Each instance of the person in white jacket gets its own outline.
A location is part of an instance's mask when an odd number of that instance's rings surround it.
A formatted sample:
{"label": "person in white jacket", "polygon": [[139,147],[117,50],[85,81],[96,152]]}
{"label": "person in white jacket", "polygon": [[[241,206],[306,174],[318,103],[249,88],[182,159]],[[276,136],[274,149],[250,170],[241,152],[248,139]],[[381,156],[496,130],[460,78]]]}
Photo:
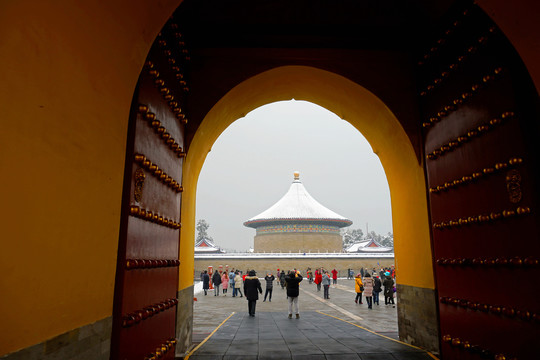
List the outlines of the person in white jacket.
{"label": "person in white jacket", "polygon": [[242,278],[237,270],[235,273],[234,284],[233,297],[238,296],[238,293],[240,293],[240,297],[244,297],[243,296],[241,289],[243,282]]}

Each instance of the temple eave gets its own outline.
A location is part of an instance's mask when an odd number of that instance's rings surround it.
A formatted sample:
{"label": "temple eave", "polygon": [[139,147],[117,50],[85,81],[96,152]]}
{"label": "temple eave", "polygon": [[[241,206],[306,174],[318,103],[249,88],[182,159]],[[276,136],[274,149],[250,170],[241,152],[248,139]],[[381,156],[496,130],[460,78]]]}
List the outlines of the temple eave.
{"label": "temple eave", "polygon": [[329,224],[333,226],[340,227],[346,227],[352,225],[353,221],[346,219],[335,219],[313,218],[275,218],[271,219],[264,219],[250,220],[243,223],[244,226],[249,227],[256,228],[258,227],[276,224],[299,223],[324,224]]}

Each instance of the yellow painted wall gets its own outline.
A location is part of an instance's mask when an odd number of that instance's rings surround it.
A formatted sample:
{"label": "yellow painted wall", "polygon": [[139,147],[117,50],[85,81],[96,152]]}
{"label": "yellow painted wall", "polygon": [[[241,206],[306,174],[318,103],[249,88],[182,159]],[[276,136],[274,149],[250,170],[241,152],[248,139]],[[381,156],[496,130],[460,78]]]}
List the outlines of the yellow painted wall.
{"label": "yellow painted wall", "polygon": [[0,105],[1,113],[0,144],[1,193],[0,308],[0,355],[35,344],[67,331],[112,315],[112,310],[128,115],[136,82],[152,41],[180,1],[106,0],[94,1],[35,1],[5,0],[0,3]]}
{"label": "yellow painted wall", "polygon": [[[401,284],[434,289],[427,205],[423,169],[417,160],[409,140],[396,118],[380,100],[364,88],[342,77],[326,71],[300,66],[286,66],[267,71],[247,80],[233,89],[215,105],[205,118],[193,140],[187,155],[184,171],[184,181],[186,189],[183,194],[182,214],[195,214],[195,206],[196,182],[206,156],[212,145],[218,137],[231,123],[259,106],[276,101],[295,99],[309,101],[322,106],[348,121],[360,131],[372,145],[374,152],[378,155],[385,170],[390,187],[396,260]],[[184,244],[194,237],[195,218],[183,219],[182,239]],[[183,279],[180,287],[190,284],[190,279]],[[190,273],[186,267],[185,272]]]}

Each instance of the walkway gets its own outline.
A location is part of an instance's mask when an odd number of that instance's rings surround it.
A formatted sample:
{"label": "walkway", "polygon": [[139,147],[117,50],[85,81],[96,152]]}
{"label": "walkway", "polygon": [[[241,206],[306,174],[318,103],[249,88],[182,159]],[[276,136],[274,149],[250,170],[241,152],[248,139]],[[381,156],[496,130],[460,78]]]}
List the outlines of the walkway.
{"label": "walkway", "polygon": [[397,341],[397,315],[396,308],[382,304],[371,310],[367,308],[366,304],[358,305],[354,302],[354,284],[352,280],[338,279],[338,285],[332,285],[330,292],[330,300],[323,300],[322,291],[318,292],[315,284],[309,284],[306,280],[301,283],[300,306],[300,319],[288,319],[285,291],[274,285],[273,302],[263,302],[261,297],[257,304],[257,312],[254,318],[247,316],[247,301],[243,298],[232,298],[230,293],[216,297],[211,290],[206,297],[201,292],[195,295],[197,299],[194,306],[194,342],[200,344],[184,359],[203,360],[226,359],[306,359],[314,360],[325,359],[434,359],[434,356],[420,349]]}

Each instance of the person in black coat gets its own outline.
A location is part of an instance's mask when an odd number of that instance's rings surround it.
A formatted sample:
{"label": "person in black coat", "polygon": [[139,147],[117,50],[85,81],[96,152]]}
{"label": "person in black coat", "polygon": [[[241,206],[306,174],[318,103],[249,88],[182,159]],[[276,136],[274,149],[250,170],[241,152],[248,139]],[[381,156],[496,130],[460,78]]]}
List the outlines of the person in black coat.
{"label": "person in black coat", "polygon": [[210,278],[206,270],[205,269],[201,277],[202,278],[204,294],[206,296],[209,288]]}
{"label": "person in black coat", "polygon": [[373,299],[373,303],[379,305],[379,294],[382,290],[382,283],[377,274],[374,277]]}
{"label": "person in black coat", "polygon": [[254,270],[250,270],[244,281],[244,293],[248,302],[248,306],[249,316],[254,317],[255,315],[256,302],[258,299],[258,293],[262,294],[262,289],[261,284]]}
{"label": "person in black coat", "polygon": [[267,296],[269,295],[269,302],[271,302],[272,293],[273,289],[273,282],[275,279],[274,275],[270,274],[267,274],[265,278],[266,282],[266,290],[263,302],[266,301]]}
{"label": "person in black coat", "polygon": [[279,275],[280,282],[282,289],[284,289],[286,284],[285,283],[285,279],[286,275],[284,271],[283,272],[283,269]]}
{"label": "person in black coat", "polygon": [[212,281],[214,288],[214,294],[215,296],[219,296],[219,287],[221,283],[221,276],[218,270],[213,274]]}
{"label": "person in black coat", "polygon": [[394,280],[392,279],[389,272],[385,272],[385,278],[382,283],[384,289],[385,305],[392,304],[394,304],[393,293]]}
{"label": "person in black coat", "polygon": [[288,318],[292,318],[293,306],[294,305],[295,314],[297,319],[299,318],[298,303],[299,289],[299,284],[303,278],[299,271],[295,271],[291,270],[285,278],[287,295],[288,305]]}

